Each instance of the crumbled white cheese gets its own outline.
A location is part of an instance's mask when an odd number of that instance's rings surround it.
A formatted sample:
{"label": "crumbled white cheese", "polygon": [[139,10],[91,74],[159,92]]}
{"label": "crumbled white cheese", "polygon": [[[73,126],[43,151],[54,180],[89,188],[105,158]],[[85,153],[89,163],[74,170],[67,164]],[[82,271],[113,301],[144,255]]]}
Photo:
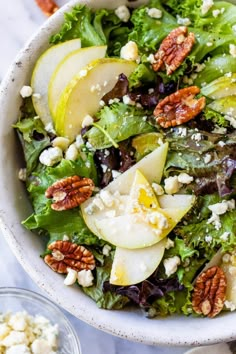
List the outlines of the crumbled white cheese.
{"label": "crumbled white cheese", "polygon": [[212,213],[212,216],[208,219],[207,224],[213,224],[216,230],[219,230],[220,229],[222,225],[221,224],[219,215],[218,215],[214,213]]}
{"label": "crumbled white cheese", "polygon": [[91,125],[92,124],[94,120],[92,119],[94,118],[89,115],[86,115],[83,119],[82,124],[82,128],[84,128]]}
{"label": "crumbled white cheese", "polygon": [[42,94],[37,93],[33,93],[32,96],[34,98],[39,100],[39,98],[40,100],[42,96],[40,95]]}
{"label": "crumbled white cheese", "polygon": [[152,187],[155,193],[155,194],[159,196],[164,194],[164,190],[163,189],[161,185],[160,187],[160,185],[156,183],[152,183]]}
{"label": "crumbled white cheese", "polygon": [[211,243],[212,239],[212,236],[208,235],[206,237],[205,235],[205,240],[207,243]]}
{"label": "crumbled white cheese", "polygon": [[156,211],[147,214],[147,221],[153,225],[156,225],[159,230],[162,230],[168,228],[169,226],[168,219],[161,213]]}
{"label": "crumbled white cheese", "polygon": [[48,123],[45,127],[45,129],[48,133],[52,134],[56,134],[54,127],[52,122]]}
{"label": "crumbled white cheese", "polygon": [[167,250],[173,247],[174,247],[174,241],[169,238],[167,238],[167,240],[166,244],[165,249],[167,249]]}
{"label": "crumbled white cheese", "polygon": [[0,342],[1,345],[6,347],[10,347],[14,345],[20,344],[24,344],[28,345],[28,340],[25,332],[23,331],[16,331],[12,329],[10,333]]}
{"label": "crumbled white cheese", "polygon": [[106,244],[106,246],[105,244],[102,250],[102,254],[106,256],[109,256],[111,249],[112,249],[110,245]]}
{"label": "crumbled white cheese", "polygon": [[[147,61],[152,64],[156,63],[156,58],[155,60],[154,54],[151,54],[147,57]],[[152,88],[153,91],[150,93],[154,92],[154,88],[153,90]]]}
{"label": "crumbled white cheese", "polygon": [[222,12],[218,9],[216,9],[212,11],[213,17],[216,17],[214,18],[218,17],[221,13]]}
{"label": "crumbled white cheese", "polygon": [[179,127],[177,131],[177,134],[181,137],[186,137],[187,135],[187,128],[183,127]]}
{"label": "crumbled white cheese", "polygon": [[226,241],[227,241],[230,235],[230,232],[224,232],[220,237],[221,240]]}
{"label": "crumbled white cheese", "polygon": [[76,136],[75,145],[78,150],[84,143],[84,141],[81,135],[82,134],[80,134]]}
{"label": "crumbled white cheese", "polygon": [[207,164],[211,161],[212,158],[210,154],[209,153],[205,155],[203,159],[204,159],[204,163]]}
{"label": "crumbled white cheese", "polygon": [[235,32],[236,32],[236,24],[232,26],[232,30]]}
{"label": "crumbled white cheese", "polygon": [[103,107],[105,106],[105,102],[102,100],[100,100],[99,103],[100,106]]}
{"label": "crumbled white cheese", "polygon": [[179,25],[188,26],[192,23],[191,22],[189,18],[181,18],[178,14],[177,17],[177,22]]}
{"label": "crumbled white cheese", "polygon": [[23,344],[18,344],[20,345],[15,345],[11,347],[6,349],[6,351],[2,352],[1,350],[0,353],[3,354],[1,353],[8,354],[30,354],[32,353],[27,345]]}
{"label": "crumbled white cheese", "polygon": [[123,22],[128,22],[130,17],[130,12],[126,5],[122,5],[118,7],[115,11],[116,16]]}
{"label": "crumbled white cheese", "polygon": [[89,287],[93,285],[93,280],[94,278],[92,273],[91,270],[83,270],[78,272],[78,282],[81,286],[85,287]]}
{"label": "crumbled white cheese", "polygon": [[112,207],[114,203],[114,198],[110,192],[106,190],[101,190],[100,195],[99,195],[102,201],[106,207]]}
{"label": "crumbled white cheese", "polygon": [[124,95],[123,98],[123,103],[129,105],[133,105],[133,106],[137,103],[131,99],[128,95]]}
{"label": "crumbled white cheese", "polygon": [[70,239],[70,237],[69,236],[65,234],[64,236],[63,234],[63,241],[69,241]]}
{"label": "crumbled white cheese", "polygon": [[64,285],[68,286],[72,285],[76,282],[77,278],[77,271],[73,270],[75,269],[67,268],[68,273],[67,274],[66,278],[64,280]]}
{"label": "crumbled white cheese", "polygon": [[181,186],[181,185],[178,180],[178,177],[176,176],[170,176],[164,180],[164,188],[166,193],[169,194],[174,194],[178,192]]}
{"label": "crumbled white cheese", "polygon": [[225,253],[222,258],[223,263],[229,263],[231,258],[231,255],[227,253]]}
{"label": "crumbled white cheese", "polygon": [[186,173],[180,173],[178,176],[178,182],[182,183],[183,184],[190,184],[194,179],[194,178]]}
{"label": "crumbled white cheese", "polygon": [[127,43],[121,48],[120,57],[127,60],[133,61],[137,61],[139,58],[138,48],[137,44],[134,41],[130,41]]}
{"label": "crumbled white cheese", "polygon": [[160,9],[154,8],[149,8],[148,10],[147,8],[147,13],[149,17],[157,19],[160,19],[162,16],[162,11]]}
{"label": "crumbled white cheese", "polygon": [[66,160],[70,160],[75,161],[78,157],[79,153],[78,151],[75,143],[74,143],[72,144],[71,144],[65,152],[65,158]]}
{"label": "crumbled white cheese", "polygon": [[201,11],[202,15],[205,15],[210,9],[214,4],[214,1],[212,0],[203,0],[201,7]]}
{"label": "crumbled white cheese", "polygon": [[115,179],[121,175],[121,172],[114,170],[112,170],[112,175],[113,179]]}
{"label": "crumbled white cheese", "polygon": [[64,137],[56,137],[52,142],[52,146],[54,147],[58,147],[63,151],[65,151],[68,147],[70,142],[68,138]]}
{"label": "crumbled white cheese", "polygon": [[220,127],[216,125],[214,129],[213,131],[212,129],[212,133],[219,134],[225,134],[227,131],[227,129],[223,127]]}
{"label": "crumbled white cheese", "polygon": [[31,346],[32,352],[34,354],[46,354],[46,353],[50,354],[51,352],[51,347],[47,341],[43,338],[38,338],[33,342]]}
{"label": "crumbled white cheese", "polygon": [[21,94],[22,98],[26,98],[31,96],[33,92],[32,87],[30,86],[23,86],[20,91],[20,96]]}
{"label": "crumbled white cheese", "polygon": [[21,168],[18,173],[18,176],[19,180],[24,181],[26,181],[27,176],[27,172],[26,168]]}
{"label": "crumbled white cheese", "polygon": [[24,331],[27,325],[27,318],[26,313],[22,313],[18,312],[19,313],[12,314],[9,319],[8,324],[13,330],[18,331]]}
{"label": "crumbled white cheese", "polygon": [[61,161],[63,157],[62,150],[58,147],[50,147],[42,152],[39,157],[39,161],[44,165],[48,166],[52,166]]}
{"label": "crumbled white cheese", "polygon": [[236,306],[233,302],[226,300],[224,303],[225,307],[231,311],[235,311],[236,307]]}
{"label": "crumbled white cheese", "polygon": [[214,44],[212,42],[208,42],[207,41],[206,46],[210,47]]}
{"label": "crumbled white cheese", "polygon": [[208,207],[212,212],[213,213],[217,215],[221,215],[225,214],[228,210],[233,210],[235,207],[235,200],[233,199],[228,201],[224,200],[221,202],[214,204],[208,206]]}
{"label": "crumbled white cheese", "polygon": [[230,44],[229,47],[229,52],[233,58],[236,58],[236,45],[232,44]]}
{"label": "crumbled white cheese", "polygon": [[236,118],[231,115],[225,115],[225,119],[229,121],[231,126],[236,129]]}
{"label": "crumbled white cheese", "polygon": [[192,133],[191,139],[197,141],[197,142],[201,141],[202,137],[201,133],[194,133],[193,135]]}
{"label": "crumbled white cheese", "polygon": [[167,276],[168,277],[173,274],[177,271],[178,266],[181,262],[180,258],[177,256],[173,256],[175,257],[168,258],[163,261],[164,266],[165,270],[165,272]]}

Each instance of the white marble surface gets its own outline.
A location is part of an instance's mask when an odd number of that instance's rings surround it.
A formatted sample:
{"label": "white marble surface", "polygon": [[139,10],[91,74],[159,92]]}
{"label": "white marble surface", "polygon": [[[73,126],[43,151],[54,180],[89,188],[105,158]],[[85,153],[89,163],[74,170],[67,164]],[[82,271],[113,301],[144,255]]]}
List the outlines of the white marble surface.
{"label": "white marble surface", "polygon": [[[37,29],[45,20],[44,16],[36,6],[34,0],[10,0],[6,1],[0,0],[0,32],[1,44],[0,67],[0,80],[3,78],[11,62],[14,58],[19,49],[23,46],[26,41]],[[188,348],[178,348],[156,347],[130,342],[99,331],[68,314],[68,316],[74,325],[81,341],[82,349],[82,354],[104,354],[105,352],[111,354],[128,354],[132,353],[139,354],[180,354],[185,352]],[[0,234],[0,257],[1,261],[0,286],[15,286],[30,289],[40,293],[40,289],[34,284],[30,278],[24,271],[11,252],[4,238]],[[59,0],[57,4],[62,5],[67,1]]]}

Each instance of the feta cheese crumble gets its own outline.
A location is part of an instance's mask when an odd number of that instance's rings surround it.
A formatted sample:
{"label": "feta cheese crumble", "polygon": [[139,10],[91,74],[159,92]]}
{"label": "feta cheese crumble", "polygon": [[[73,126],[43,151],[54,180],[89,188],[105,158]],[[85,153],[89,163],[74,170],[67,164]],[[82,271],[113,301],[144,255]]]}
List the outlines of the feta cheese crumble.
{"label": "feta cheese crumble", "polygon": [[212,0],[203,0],[201,7],[201,11],[202,15],[205,15],[210,9],[214,4],[214,1]]}
{"label": "feta cheese crumble", "polygon": [[89,287],[93,285],[93,280],[94,278],[92,273],[91,270],[82,270],[78,272],[78,282],[81,286],[85,287]]}
{"label": "feta cheese crumble", "polygon": [[31,86],[23,86],[20,91],[20,96],[21,94],[22,98],[26,98],[32,96],[33,91]]}
{"label": "feta cheese crumble", "polygon": [[178,177],[176,176],[172,176],[167,178],[164,180],[164,188],[166,193],[169,194],[174,194],[178,192],[181,186],[181,185],[178,180]]}
{"label": "feta cheese crumble", "polygon": [[132,61],[137,61],[139,58],[138,48],[137,44],[133,41],[128,41],[121,49],[120,56],[123,60],[124,59]]}
{"label": "feta cheese crumble", "polygon": [[230,44],[229,47],[229,52],[233,58],[236,58],[236,45],[232,44]]}
{"label": "feta cheese crumble", "polygon": [[177,17],[177,22],[179,25],[188,26],[192,23],[191,22],[189,18],[181,18],[178,14]]}
{"label": "feta cheese crumble", "polygon": [[118,7],[115,11],[116,16],[123,22],[128,22],[130,17],[130,12],[126,5],[122,5]]}
{"label": "feta cheese crumble", "polygon": [[147,13],[149,17],[156,19],[160,19],[162,16],[162,11],[156,8],[149,8],[148,10],[147,8]]}
{"label": "feta cheese crumble", "polygon": [[177,271],[178,266],[181,262],[180,258],[177,256],[173,256],[175,257],[168,258],[163,261],[164,266],[167,277],[171,276],[173,274]]}
{"label": "feta cheese crumble", "polygon": [[40,315],[32,316],[23,310],[22,312],[8,313],[1,316],[0,325],[0,353],[11,354],[56,354],[58,349],[58,337],[59,333],[58,329],[58,325],[54,325],[46,318]]}
{"label": "feta cheese crumble", "polygon": [[50,167],[61,161],[63,157],[62,150],[58,147],[50,147],[42,152],[39,157],[39,160],[42,164]]}

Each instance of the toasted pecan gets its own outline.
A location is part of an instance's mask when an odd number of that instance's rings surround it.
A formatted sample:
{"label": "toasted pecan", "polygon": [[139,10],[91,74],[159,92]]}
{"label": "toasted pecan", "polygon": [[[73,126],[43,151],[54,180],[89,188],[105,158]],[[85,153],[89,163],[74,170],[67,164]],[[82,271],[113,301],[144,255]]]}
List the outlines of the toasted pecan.
{"label": "toasted pecan", "polygon": [[226,287],[227,283],[225,274],[221,268],[217,266],[213,266],[202,273],[197,277],[194,287],[192,298],[192,304],[194,311],[198,314],[202,314],[211,318],[215,317],[223,308],[225,300],[226,291]]}
{"label": "toasted pecan", "polygon": [[48,246],[48,250],[52,251],[52,253],[45,256],[44,259],[45,263],[50,267],[56,272],[63,274],[68,273],[68,268],[73,269],[77,271],[86,270],[93,270],[95,267],[95,260],[93,254],[82,245],[78,245],[69,241],[58,240],[52,243]]}
{"label": "toasted pecan", "polygon": [[59,180],[54,183],[46,190],[45,195],[48,198],[53,198],[54,202],[50,205],[53,210],[60,211],[71,209],[77,207],[85,201],[91,196],[94,189],[94,185],[93,181],[89,178],[82,177],[75,175]]}
{"label": "toasted pecan", "polygon": [[173,127],[184,123],[192,119],[200,113],[205,106],[206,102],[205,96],[198,99],[194,98],[201,90],[196,86],[191,86],[186,88],[181,89],[170,95],[161,100],[156,107],[154,111],[154,115],[158,124],[159,124],[164,128]]}
{"label": "toasted pecan", "polygon": [[37,4],[44,14],[49,17],[50,16],[56,12],[59,8],[57,4],[52,0],[35,0]]}
{"label": "toasted pecan", "polygon": [[154,71],[158,71],[164,69],[166,69],[167,74],[170,75],[181,65],[190,52],[195,42],[195,36],[193,32],[188,33],[188,28],[184,26],[180,26],[170,32],[168,36],[163,40],[157,53],[154,55],[155,61],[152,66]]}

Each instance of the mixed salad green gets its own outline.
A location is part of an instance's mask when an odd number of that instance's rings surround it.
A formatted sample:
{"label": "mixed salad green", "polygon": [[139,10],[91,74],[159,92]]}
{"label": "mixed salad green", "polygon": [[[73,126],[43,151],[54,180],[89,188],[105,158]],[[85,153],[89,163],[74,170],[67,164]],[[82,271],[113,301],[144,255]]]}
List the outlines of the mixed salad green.
{"label": "mixed salad green", "polygon": [[[26,228],[35,232],[45,240],[45,255],[51,253],[47,246],[58,240],[67,241],[86,247],[94,256],[96,265],[92,273],[93,280],[88,286],[82,282],[77,282],[81,289],[96,302],[99,307],[107,309],[121,309],[127,304],[135,304],[145,310],[149,317],[178,313],[186,315],[195,314],[192,305],[192,295],[195,279],[212,259],[214,264],[223,268],[228,282],[224,309],[234,310],[236,306],[236,295],[232,289],[236,283],[231,274],[235,274],[236,220],[235,198],[236,190],[236,6],[226,1],[198,0],[151,0],[147,5],[134,9],[99,10],[93,11],[84,5],[78,5],[69,13],[65,14],[65,22],[60,31],[50,38],[50,44],[54,46],[77,38],[81,39],[81,48],[107,46],[106,58],[119,58],[123,48],[134,41],[138,51],[133,72],[126,74],[122,71],[115,79],[115,86],[105,92],[99,103],[99,107],[88,124],[84,124],[68,142],[67,148],[48,163],[42,157],[42,153],[55,148],[54,140],[63,134],[54,118],[55,126],[49,129],[42,116],[38,116],[36,100],[40,100],[39,92],[34,92],[32,97],[24,98],[20,117],[15,126],[23,148],[26,165],[25,181],[34,212],[22,223]],[[162,192],[157,194],[193,195],[194,201],[188,211],[166,237],[167,243],[161,259],[154,272],[141,282],[125,285],[109,281],[117,244],[108,243],[109,237],[99,237],[89,227],[79,206],[61,212],[51,209],[52,200],[45,197],[45,191],[56,181],[75,175],[92,179],[95,185],[94,195],[111,184],[113,179],[117,180],[134,166],[167,142],[168,148],[161,181],[153,180]],[[193,85],[200,88],[198,97],[206,96],[206,104],[202,112],[188,122],[169,128],[163,128],[157,122],[153,114],[156,105],[166,97],[181,89]],[[154,55],[171,30],[185,25],[195,36],[195,43],[190,52],[177,69],[169,76],[163,69],[157,72],[153,70]],[[176,191],[168,193],[167,183],[179,183]],[[77,153],[71,155],[66,153],[72,144]],[[159,163],[148,167],[154,170],[160,168]]]}

